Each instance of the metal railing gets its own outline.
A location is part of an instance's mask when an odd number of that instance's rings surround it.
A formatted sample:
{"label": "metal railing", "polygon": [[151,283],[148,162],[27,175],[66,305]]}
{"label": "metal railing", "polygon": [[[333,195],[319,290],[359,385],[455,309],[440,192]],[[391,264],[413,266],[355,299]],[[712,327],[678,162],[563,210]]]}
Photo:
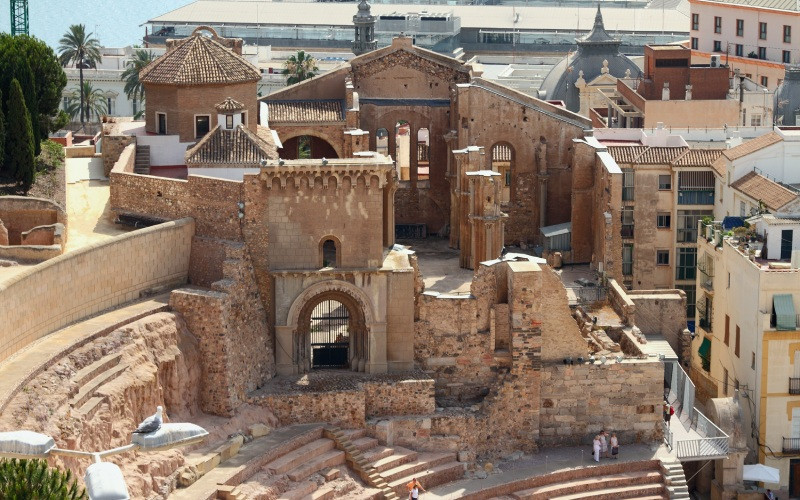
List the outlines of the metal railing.
{"label": "metal railing", "polygon": [[623,224],[621,227],[621,237],[626,239],[635,237],[634,236],[634,225],[632,224]]}
{"label": "metal railing", "polygon": [[789,377],[789,391],[788,389],[789,394],[791,394],[795,395],[800,394],[800,378]]}
{"label": "metal railing", "polygon": [[800,438],[789,438],[783,437],[782,453],[796,453],[800,452]]}
{"label": "metal railing", "polygon": [[709,438],[704,438],[689,440],[678,440],[676,450],[678,459],[727,456],[729,452],[728,442],[729,438],[726,436],[725,437]]}

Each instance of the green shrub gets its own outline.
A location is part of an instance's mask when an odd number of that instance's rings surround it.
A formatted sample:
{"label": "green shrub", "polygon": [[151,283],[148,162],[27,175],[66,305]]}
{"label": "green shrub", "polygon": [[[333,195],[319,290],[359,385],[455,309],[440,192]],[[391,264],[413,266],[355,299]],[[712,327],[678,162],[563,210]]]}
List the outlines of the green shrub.
{"label": "green shrub", "polygon": [[22,460],[12,459],[10,460],[0,460],[0,500],[84,500],[88,498],[84,490],[79,488],[76,481],[71,472],[48,467],[45,460]]}

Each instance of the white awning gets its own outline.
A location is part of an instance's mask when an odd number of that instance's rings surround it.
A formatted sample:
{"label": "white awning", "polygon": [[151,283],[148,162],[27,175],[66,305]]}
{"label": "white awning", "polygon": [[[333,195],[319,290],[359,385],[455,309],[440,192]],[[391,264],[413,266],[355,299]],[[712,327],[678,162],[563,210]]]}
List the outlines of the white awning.
{"label": "white awning", "polygon": [[756,464],[752,465],[743,465],[743,480],[748,481],[753,481],[776,484],[780,483],[780,474],[779,469],[763,465],[764,464]]}

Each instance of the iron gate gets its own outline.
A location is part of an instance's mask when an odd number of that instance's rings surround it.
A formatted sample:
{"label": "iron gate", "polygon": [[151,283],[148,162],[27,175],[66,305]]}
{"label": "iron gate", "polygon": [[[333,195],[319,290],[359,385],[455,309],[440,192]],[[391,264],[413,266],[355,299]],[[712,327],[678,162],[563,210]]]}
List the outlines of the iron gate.
{"label": "iron gate", "polygon": [[349,327],[349,310],[341,303],[334,300],[324,300],[313,309],[310,328],[312,368],[348,368],[350,338]]}

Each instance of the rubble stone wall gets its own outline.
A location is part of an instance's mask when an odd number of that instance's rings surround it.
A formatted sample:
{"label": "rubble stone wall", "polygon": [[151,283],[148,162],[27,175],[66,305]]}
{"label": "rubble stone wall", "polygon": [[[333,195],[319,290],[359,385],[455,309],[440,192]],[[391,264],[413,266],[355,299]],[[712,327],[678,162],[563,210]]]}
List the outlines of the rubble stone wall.
{"label": "rubble stone wall", "polygon": [[408,380],[397,383],[393,382],[377,383],[368,383],[364,384],[365,400],[365,414],[367,418],[398,415],[422,415],[435,413],[434,382],[430,380]]}
{"label": "rubble stone wall", "polygon": [[8,245],[22,245],[22,233],[30,230],[35,227],[59,223],[67,226],[67,216],[63,208],[51,200],[18,196],[0,196],[0,220],[6,229],[8,237]]}
{"label": "rubble stone wall", "polygon": [[[102,155],[104,175],[108,177],[120,158],[124,150],[130,145],[132,145],[132,150],[135,150],[136,142],[136,137],[127,135],[104,135],[102,139]],[[126,158],[129,162],[129,166],[131,173],[133,170],[133,161],[135,158],[135,153]],[[124,162],[128,166],[128,161]]]}
{"label": "rubble stone wall", "polygon": [[142,292],[150,289],[184,283],[188,274],[191,239],[194,233],[194,220],[182,219],[129,233],[59,256],[21,273],[0,285],[0,311],[14,311],[4,317],[0,335],[0,361],[32,342],[58,329],[104,310],[138,298]]}

